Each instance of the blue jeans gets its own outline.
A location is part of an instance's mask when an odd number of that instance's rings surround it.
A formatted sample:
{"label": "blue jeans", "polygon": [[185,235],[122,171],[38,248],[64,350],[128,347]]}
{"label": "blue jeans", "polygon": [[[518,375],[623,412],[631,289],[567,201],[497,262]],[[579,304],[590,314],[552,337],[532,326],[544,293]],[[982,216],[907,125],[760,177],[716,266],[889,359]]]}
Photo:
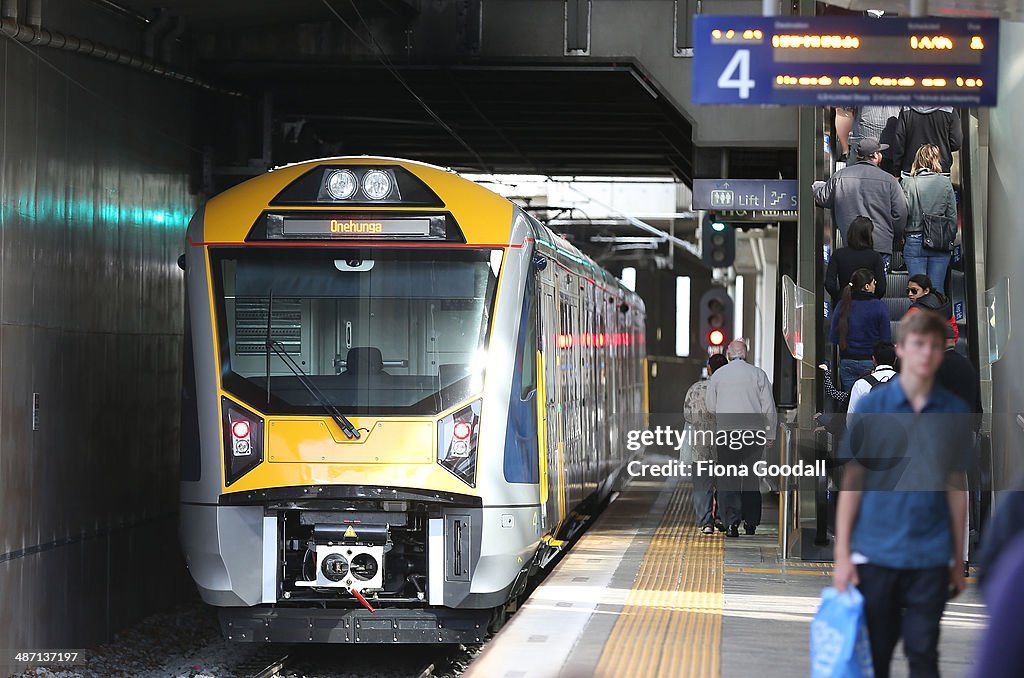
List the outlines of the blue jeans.
{"label": "blue jeans", "polygon": [[951,255],[947,253],[929,250],[923,247],[923,235],[919,233],[913,233],[906,236],[904,251],[904,256],[909,276],[924,274],[931,280],[935,290],[944,294],[944,282]]}
{"label": "blue jeans", "polygon": [[855,382],[862,376],[873,369],[873,364],[871,360],[859,360],[840,358],[839,373],[841,386],[844,391],[850,392]]}

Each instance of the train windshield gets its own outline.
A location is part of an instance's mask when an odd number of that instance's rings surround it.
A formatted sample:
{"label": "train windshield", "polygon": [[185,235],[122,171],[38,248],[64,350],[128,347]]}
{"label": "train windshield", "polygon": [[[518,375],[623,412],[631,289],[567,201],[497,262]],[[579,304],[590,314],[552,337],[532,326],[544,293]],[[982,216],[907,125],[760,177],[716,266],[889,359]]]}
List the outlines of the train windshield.
{"label": "train windshield", "polygon": [[344,414],[437,414],[474,394],[480,389],[502,250],[419,248],[369,248],[360,250],[324,248],[313,250],[252,249],[212,251],[224,388],[268,414],[324,414],[324,400]]}

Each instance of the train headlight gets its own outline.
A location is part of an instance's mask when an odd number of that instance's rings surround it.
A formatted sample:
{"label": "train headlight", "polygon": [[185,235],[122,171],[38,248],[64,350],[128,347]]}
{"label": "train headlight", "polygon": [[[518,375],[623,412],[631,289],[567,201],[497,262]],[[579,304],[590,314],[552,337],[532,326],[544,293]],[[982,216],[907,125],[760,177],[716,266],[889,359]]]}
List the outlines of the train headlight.
{"label": "train headlight", "polygon": [[438,424],[438,455],[437,462],[447,470],[471,487],[475,487],[475,479],[477,466],[478,448],[480,401],[478,400],[440,420]]}
{"label": "train headlight", "polygon": [[225,485],[229,486],[257,466],[263,461],[263,419],[227,398],[222,398],[222,404],[224,435],[224,455]]}
{"label": "train headlight", "polygon": [[359,185],[358,180],[353,172],[349,170],[337,170],[332,172],[327,176],[326,186],[327,190],[331,197],[337,200],[348,200],[354,195]]}
{"label": "train headlight", "polygon": [[369,171],[364,175],[362,183],[363,193],[372,200],[382,200],[388,197],[392,190],[393,186],[393,182],[391,177],[386,171],[373,169]]}

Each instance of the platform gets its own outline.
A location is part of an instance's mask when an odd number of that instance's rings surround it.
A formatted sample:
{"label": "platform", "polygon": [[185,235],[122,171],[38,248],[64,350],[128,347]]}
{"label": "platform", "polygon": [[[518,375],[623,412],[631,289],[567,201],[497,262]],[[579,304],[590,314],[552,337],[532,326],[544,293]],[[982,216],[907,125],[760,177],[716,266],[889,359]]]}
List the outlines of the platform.
{"label": "platform", "polygon": [[[778,545],[778,504],[765,494],[762,524],[756,535],[727,540],[721,533],[705,536],[696,530],[689,480],[633,481],[600,517],[464,674],[470,678],[540,678],[712,676],[809,676],[808,641],[810,621],[816,609],[821,589],[830,583],[830,564],[780,560]],[[984,608],[973,585],[947,608],[943,621],[940,654],[942,676],[966,676],[978,635],[984,630]],[[908,675],[901,648],[897,648],[892,676]]]}

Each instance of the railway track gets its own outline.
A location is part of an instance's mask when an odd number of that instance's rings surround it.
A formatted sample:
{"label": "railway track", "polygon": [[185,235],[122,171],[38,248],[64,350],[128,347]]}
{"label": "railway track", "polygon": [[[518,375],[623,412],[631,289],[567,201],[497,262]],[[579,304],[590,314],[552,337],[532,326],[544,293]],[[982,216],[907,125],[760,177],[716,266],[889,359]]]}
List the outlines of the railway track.
{"label": "railway track", "polygon": [[459,675],[468,663],[475,650],[461,646],[419,648],[413,655],[395,656],[393,648],[367,647],[354,657],[338,647],[300,646],[259,648],[232,669],[231,675],[240,678],[290,678],[294,676],[305,676],[309,678],[343,676],[347,678],[354,676],[401,676],[405,678],[448,678]]}

